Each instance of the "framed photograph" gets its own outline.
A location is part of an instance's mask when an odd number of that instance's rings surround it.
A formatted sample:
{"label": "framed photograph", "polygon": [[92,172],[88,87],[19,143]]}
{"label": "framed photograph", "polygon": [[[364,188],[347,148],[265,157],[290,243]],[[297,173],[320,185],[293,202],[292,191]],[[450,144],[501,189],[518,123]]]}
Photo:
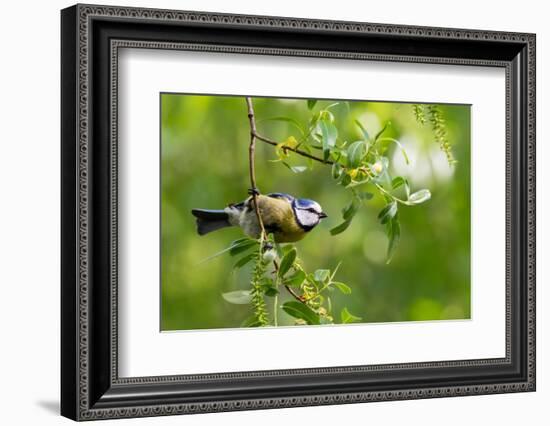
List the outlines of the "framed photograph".
{"label": "framed photograph", "polygon": [[502,32],[115,7],[77,5],[61,11],[62,89],[62,342],[61,413],[69,419],[84,420],[486,394],[535,390],[535,35]]}

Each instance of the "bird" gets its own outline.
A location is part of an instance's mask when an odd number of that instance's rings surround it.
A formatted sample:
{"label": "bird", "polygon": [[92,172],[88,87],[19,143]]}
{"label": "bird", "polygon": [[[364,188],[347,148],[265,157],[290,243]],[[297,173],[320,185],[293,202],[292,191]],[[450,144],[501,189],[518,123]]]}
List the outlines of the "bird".
{"label": "bird", "polygon": [[[264,195],[256,193],[259,211],[267,234],[273,234],[276,243],[289,243],[301,240],[327,216],[317,201],[301,198],[296,198],[291,195],[283,193],[271,193]],[[223,210],[192,209],[192,213],[196,220],[198,235],[204,235],[219,229],[232,226],[239,226],[247,236],[258,239],[261,233],[254,206],[254,194],[240,203],[230,204]]]}

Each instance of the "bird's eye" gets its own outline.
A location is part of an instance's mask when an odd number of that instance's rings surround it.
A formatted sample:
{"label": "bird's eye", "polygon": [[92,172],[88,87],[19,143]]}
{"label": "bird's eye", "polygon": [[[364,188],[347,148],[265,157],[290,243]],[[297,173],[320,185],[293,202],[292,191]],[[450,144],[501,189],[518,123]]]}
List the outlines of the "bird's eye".
{"label": "bird's eye", "polygon": [[316,210],[313,208],[309,208],[308,211],[312,213],[316,213]]}

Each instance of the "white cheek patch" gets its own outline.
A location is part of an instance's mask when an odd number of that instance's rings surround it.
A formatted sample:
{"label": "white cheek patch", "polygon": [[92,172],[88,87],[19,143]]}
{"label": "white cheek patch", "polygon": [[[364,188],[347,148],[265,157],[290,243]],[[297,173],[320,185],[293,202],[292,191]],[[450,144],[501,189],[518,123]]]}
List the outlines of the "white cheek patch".
{"label": "white cheek patch", "polygon": [[306,210],[297,209],[296,212],[297,218],[300,224],[304,226],[313,226],[317,224],[319,220],[318,214],[310,212]]}

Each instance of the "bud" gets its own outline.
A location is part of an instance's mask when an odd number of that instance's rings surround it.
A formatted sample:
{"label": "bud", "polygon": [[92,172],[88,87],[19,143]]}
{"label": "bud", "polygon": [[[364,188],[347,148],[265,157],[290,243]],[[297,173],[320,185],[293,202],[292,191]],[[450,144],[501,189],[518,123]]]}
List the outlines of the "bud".
{"label": "bud", "polygon": [[277,256],[277,254],[275,250],[273,249],[268,249],[270,250],[266,250],[263,254],[263,260],[266,262],[271,262],[275,260]]}
{"label": "bud", "polygon": [[374,171],[376,174],[380,174],[383,170],[383,165],[379,162],[377,162],[372,165],[373,172]]}

